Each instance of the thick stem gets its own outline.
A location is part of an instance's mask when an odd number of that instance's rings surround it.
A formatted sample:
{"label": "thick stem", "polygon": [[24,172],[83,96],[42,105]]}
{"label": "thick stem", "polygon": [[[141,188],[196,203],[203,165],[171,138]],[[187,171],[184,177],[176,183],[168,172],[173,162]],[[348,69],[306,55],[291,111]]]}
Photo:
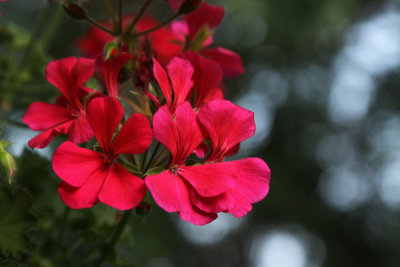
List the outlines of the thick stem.
{"label": "thick stem", "polygon": [[111,2],[109,1],[111,0],[104,0],[106,5],[109,16],[112,21],[114,30],[116,30],[118,24],[117,20],[115,16],[114,10]]}
{"label": "thick stem", "polygon": [[89,17],[85,17],[86,21],[90,23],[96,27],[110,34],[115,36],[116,34],[116,33],[104,27],[95,21],[91,18]]}
{"label": "thick stem", "polygon": [[55,13],[51,19],[51,20],[48,25],[49,25],[43,36],[41,40],[41,44],[45,49],[53,37],[59,26],[62,18],[63,12],[62,8],[59,6],[55,12]]}
{"label": "thick stem", "polygon": [[132,22],[128,27],[125,32],[129,35],[131,31],[136,24],[142,16],[150,6],[153,2],[155,0],[147,0],[145,4],[143,5],[135,18]]}
{"label": "thick stem", "polygon": [[177,13],[165,21],[158,25],[152,28],[145,31],[129,35],[127,35],[131,38],[136,37],[143,35],[145,35],[154,31],[166,25],[182,14],[179,13]]}
{"label": "thick stem", "polygon": [[128,210],[124,213],[122,218],[114,232],[114,233],[110,240],[103,248],[102,253],[100,257],[94,265],[95,266],[100,266],[109,254],[109,252],[113,250],[115,245],[119,239],[129,221],[131,215],[133,211],[133,209],[129,210]]}
{"label": "thick stem", "polygon": [[122,0],[118,0],[118,32],[121,33],[122,33],[123,29],[123,24],[122,7]]}

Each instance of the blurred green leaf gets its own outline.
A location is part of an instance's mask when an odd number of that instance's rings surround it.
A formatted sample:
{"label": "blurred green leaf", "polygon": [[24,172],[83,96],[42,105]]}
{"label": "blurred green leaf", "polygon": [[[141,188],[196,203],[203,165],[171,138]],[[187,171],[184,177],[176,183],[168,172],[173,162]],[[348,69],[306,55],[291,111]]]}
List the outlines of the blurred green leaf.
{"label": "blurred green leaf", "polygon": [[2,185],[0,188],[0,249],[3,255],[7,257],[20,258],[22,253],[30,251],[29,250],[31,242],[30,241],[26,234],[27,230],[34,226],[36,219],[29,211],[31,206],[31,200],[27,193],[23,189],[18,189],[12,193],[10,188]]}

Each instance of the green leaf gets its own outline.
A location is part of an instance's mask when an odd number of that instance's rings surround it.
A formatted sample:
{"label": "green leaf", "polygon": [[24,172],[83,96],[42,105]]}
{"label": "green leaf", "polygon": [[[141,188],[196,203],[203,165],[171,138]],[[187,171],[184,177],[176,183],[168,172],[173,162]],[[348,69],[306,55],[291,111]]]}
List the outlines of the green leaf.
{"label": "green leaf", "polygon": [[27,230],[33,227],[36,221],[35,217],[29,212],[31,205],[31,200],[27,193],[22,189],[18,189],[11,193],[11,187],[0,186],[0,251],[5,257],[20,258],[24,252],[28,252],[30,248],[31,243],[26,234]]}
{"label": "green leaf", "polygon": [[159,167],[155,167],[148,170],[145,175],[147,176],[149,175],[153,175],[158,174],[166,170],[167,169],[163,166],[157,166]]}

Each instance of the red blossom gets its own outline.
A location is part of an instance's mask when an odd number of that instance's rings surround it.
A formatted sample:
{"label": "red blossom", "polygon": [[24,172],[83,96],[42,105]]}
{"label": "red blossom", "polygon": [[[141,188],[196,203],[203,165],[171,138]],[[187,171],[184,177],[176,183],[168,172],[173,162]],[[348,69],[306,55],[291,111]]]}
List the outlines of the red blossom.
{"label": "red blossom", "polygon": [[119,154],[139,154],[145,152],[152,142],[152,133],[149,122],[143,114],[134,114],[127,120],[113,140],[113,135],[123,116],[123,108],[118,101],[110,97],[98,97],[89,102],[87,109],[87,118],[94,132],[101,149],[102,153],[79,147],[71,142],[64,142],[55,152],[52,161],[54,171],[63,181],[59,186],[59,194],[64,203],[70,207],[76,209],[91,207],[100,201],[105,204],[121,210],[131,209],[137,205],[143,198],[146,192],[144,181],[129,172],[117,161]]}
{"label": "red blossom", "polygon": [[119,74],[122,68],[132,57],[131,55],[125,52],[122,52],[118,54],[107,59],[101,54],[97,57],[96,62],[96,67],[99,72],[103,78],[107,89],[108,95],[112,97],[117,97],[118,93],[118,80]]}
{"label": "red blossom", "polygon": [[81,102],[92,90],[88,88],[84,88],[83,85],[94,73],[94,63],[92,59],[70,57],[50,62],[46,69],[46,77],[48,81],[61,91],[63,95],[57,99],[56,104],[50,104],[42,102],[34,102],[29,106],[22,119],[33,131],[44,131],[32,139],[28,143],[31,148],[44,148],[50,143],[54,136],[61,134],[68,134],[68,139],[75,143],[81,143],[90,140],[93,136],[93,132],[87,121],[84,109]]}
{"label": "red blossom", "polygon": [[[186,166],[185,160],[203,140],[196,116],[189,103],[186,102],[176,108],[174,120],[166,105],[159,109],[153,118],[154,137],[168,148],[173,156],[169,165],[169,169],[157,175],[148,176],[145,181],[157,204],[169,212],[178,212],[181,218],[194,224],[203,225],[208,223],[217,218],[217,212],[228,212],[237,217],[241,217],[248,213],[252,208],[251,204],[263,199],[268,192],[270,176],[270,170],[263,160],[256,158],[250,158],[229,162],[221,162],[202,165]],[[218,128],[213,131],[221,135],[218,140],[227,144],[216,148],[224,151],[228,147],[234,147],[236,143],[242,141],[252,130],[241,130],[240,127],[251,123],[252,117],[248,117],[247,112],[232,106],[221,100],[214,100],[210,107],[205,106],[203,110],[212,112],[202,118],[202,122],[207,121],[211,128]],[[232,134],[221,134],[221,131],[226,130],[227,125],[231,126]],[[230,122],[232,115],[239,116],[239,120]],[[214,105],[221,105],[219,109],[220,113],[214,111]]]}

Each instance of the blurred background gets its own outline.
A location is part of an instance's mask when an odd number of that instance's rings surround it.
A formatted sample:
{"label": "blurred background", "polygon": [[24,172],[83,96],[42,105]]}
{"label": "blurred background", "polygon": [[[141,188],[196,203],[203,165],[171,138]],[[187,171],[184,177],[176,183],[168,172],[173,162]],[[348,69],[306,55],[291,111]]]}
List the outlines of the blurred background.
{"label": "blurred background", "polygon": [[[244,142],[236,158],[257,156],[263,158],[272,170],[270,191],[266,199],[254,205],[251,213],[240,219],[224,214],[207,226],[200,227],[184,222],[175,214],[168,214],[155,205],[145,219],[136,216],[117,248],[119,261],[147,267],[198,266],[313,267],[322,266],[399,266],[400,258],[400,18],[400,2],[396,0],[217,0],[208,2],[225,7],[225,18],[215,34],[215,44],[238,52],[242,57],[245,67],[245,75],[226,81],[228,99],[254,112],[257,129],[254,137]],[[8,118],[2,138],[12,142],[9,150],[17,159],[16,182],[28,188],[33,200],[32,211],[38,219],[37,225],[29,237],[35,245],[43,233],[56,237],[52,224],[62,220],[63,204],[58,197],[56,187],[59,181],[52,171],[50,161],[54,149],[63,139],[59,138],[48,149],[31,151],[26,142],[36,134],[18,124],[25,109],[33,101],[54,99],[56,90],[44,79],[44,68],[50,60],[78,54],[75,40],[86,33],[87,25],[69,19],[54,5],[46,10],[47,1],[35,0],[0,2],[0,86],[2,125]],[[99,240],[107,239],[115,220],[115,211],[100,204],[91,210],[72,211],[71,225],[66,233],[65,254],[59,256],[68,267],[68,260],[82,257]],[[94,0],[83,3],[91,15],[98,19],[108,19],[102,1]],[[171,13],[160,0],[150,11],[159,18],[167,18]],[[130,1],[124,0],[125,13],[134,12],[143,1]],[[30,37],[31,32],[42,37],[41,45],[37,47]],[[30,46],[31,51],[27,58],[22,51]],[[44,256],[51,243],[43,244]],[[76,245],[76,240],[83,237],[86,241]]]}

